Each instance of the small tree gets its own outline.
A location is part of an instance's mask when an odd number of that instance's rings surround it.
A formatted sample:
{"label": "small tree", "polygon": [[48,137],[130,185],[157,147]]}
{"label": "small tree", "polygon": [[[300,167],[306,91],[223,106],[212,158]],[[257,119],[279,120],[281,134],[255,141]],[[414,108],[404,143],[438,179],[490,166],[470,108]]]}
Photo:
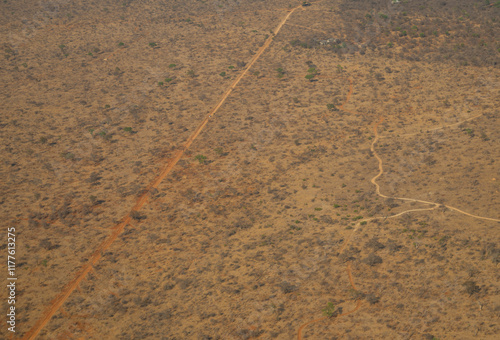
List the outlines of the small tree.
{"label": "small tree", "polygon": [[322,309],[323,315],[327,316],[328,317],[333,317],[335,313],[335,307],[332,302],[328,302],[326,308]]}
{"label": "small tree", "polygon": [[204,164],[206,161],[207,157],[203,155],[199,154],[201,155],[194,156],[196,157],[194,158],[198,160],[200,164]]}
{"label": "small tree", "polygon": [[314,67],[310,67],[307,72],[309,73],[304,77],[307,79],[311,81],[312,81],[317,74],[318,73],[316,68]]}
{"label": "small tree", "polygon": [[463,285],[465,288],[465,292],[471,296],[475,293],[477,293],[480,291],[480,287],[477,285],[475,281],[469,280],[465,282],[464,281]]}
{"label": "small tree", "polygon": [[334,104],[328,104],[326,105],[328,110],[331,111],[338,111],[338,110]]}

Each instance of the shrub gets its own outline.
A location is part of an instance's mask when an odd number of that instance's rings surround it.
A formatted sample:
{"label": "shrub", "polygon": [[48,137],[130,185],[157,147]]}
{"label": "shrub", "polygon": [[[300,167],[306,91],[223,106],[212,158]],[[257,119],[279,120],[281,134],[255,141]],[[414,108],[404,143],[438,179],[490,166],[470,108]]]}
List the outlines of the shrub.
{"label": "shrub", "polygon": [[371,253],[362,261],[365,263],[370,266],[374,266],[383,262],[381,257],[378,256],[373,253]]}
{"label": "shrub", "polygon": [[334,104],[328,104],[326,105],[328,110],[331,111],[339,111]]}
{"label": "shrub", "polygon": [[332,302],[328,302],[326,308],[322,309],[323,315],[327,316],[328,317],[333,317],[335,314],[335,307]]}
{"label": "shrub", "polygon": [[477,285],[475,281],[469,280],[462,284],[465,288],[465,292],[470,296],[474,294],[474,293],[478,293],[480,291],[480,287]]}
{"label": "shrub", "polygon": [[73,153],[69,152],[65,152],[61,153],[61,156],[65,158],[65,159],[72,160],[76,157],[75,156]]}
{"label": "shrub", "polygon": [[199,161],[200,164],[204,164],[206,161],[207,157],[203,155],[200,154],[200,155],[195,156],[195,159]]}
{"label": "shrub", "polygon": [[139,221],[147,218],[146,215],[144,215],[140,213],[137,211],[133,211],[130,213],[130,217],[137,221]]}
{"label": "shrub", "polygon": [[469,128],[467,128],[462,131],[465,131],[470,137],[474,137],[474,130]]}
{"label": "shrub", "polygon": [[305,76],[306,79],[311,80],[317,75],[317,69],[314,67],[310,67],[307,72],[309,73]]}
{"label": "shrub", "polygon": [[367,294],[365,297],[365,298],[370,304],[371,305],[378,303],[380,300],[381,299],[373,294]]}

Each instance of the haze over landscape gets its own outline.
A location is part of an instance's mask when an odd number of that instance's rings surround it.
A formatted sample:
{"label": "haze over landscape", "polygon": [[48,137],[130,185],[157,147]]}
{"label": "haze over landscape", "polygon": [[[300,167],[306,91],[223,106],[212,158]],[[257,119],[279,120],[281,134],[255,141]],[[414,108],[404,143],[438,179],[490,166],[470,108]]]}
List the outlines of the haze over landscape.
{"label": "haze over landscape", "polygon": [[499,122],[500,2],[491,0],[327,0],[306,2],[291,0],[89,0],[0,1],[1,84],[0,136],[2,143],[0,174],[0,216],[5,230],[0,247],[6,266],[2,268],[2,339],[497,339],[500,332],[500,126]]}

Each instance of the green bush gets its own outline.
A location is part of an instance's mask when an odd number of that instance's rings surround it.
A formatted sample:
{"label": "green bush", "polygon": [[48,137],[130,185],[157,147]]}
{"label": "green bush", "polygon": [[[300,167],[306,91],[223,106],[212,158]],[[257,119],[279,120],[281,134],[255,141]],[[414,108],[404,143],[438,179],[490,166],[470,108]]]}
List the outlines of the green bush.
{"label": "green bush", "polygon": [[335,312],[335,307],[332,302],[328,302],[326,308],[322,309],[323,315],[330,317],[334,316]]}
{"label": "green bush", "polygon": [[326,105],[328,110],[331,111],[338,111],[338,110],[334,104],[328,104]]}
{"label": "green bush", "polygon": [[199,161],[200,164],[204,164],[206,161],[207,157],[203,155],[200,154],[200,155],[195,156],[195,159]]}
{"label": "green bush", "polygon": [[285,73],[283,69],[284,68],[279,68],[276,70],[278,73],[278,78],[283,78]]}

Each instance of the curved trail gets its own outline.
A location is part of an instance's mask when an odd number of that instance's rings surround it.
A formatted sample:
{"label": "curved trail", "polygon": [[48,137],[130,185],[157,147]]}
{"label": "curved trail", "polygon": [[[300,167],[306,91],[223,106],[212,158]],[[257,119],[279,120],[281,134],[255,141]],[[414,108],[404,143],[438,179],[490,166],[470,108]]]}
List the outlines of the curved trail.
{"label": "curved trail", "polygon": [[[485,217],[471,214],[451,206],[412,198],[394,197],[387,196],[381,193],[379,184],[375,181],[384,174],[383,167],[383,162],[379,155],[375,152],[375,146],[380,138],[387,138],[391,136],[383,137],[379,136],[377,129],[384,119],[382,118],[374,125],[373,129],[375,137],[371,145],[370,149],[378,162],[379,173],[373,177],[370,181],[376,188],[376,192],[380,197],[385,198],[399,199],[400,200],[425,204],[432,205],[430,208],[421,208],[406,210],[390,216],[383,216],[368,218],[358,221],[355,227],[340,249],[339,254],[343,253],[343,252],[349,243],[352,237],[360,227],[362,222],[366,222],[380,219],[395,218],[408,213],[412,212],[427,211],[431,211],[443,206],[450,209],[471,217],[481,219],[500,222],[500,219]],[[309,325],[330,318],[326,316],[309,321],[301,326],[298,331],[298,340],[302,340],[302,331]],[[465,122],[476,118],[482,116],[481,114],[475,116],[459,122],[437,128],[427,130],[426,132],[434,131],[461,124]],[[351,269],[351,263],[349,262],[347,266],[347,271],[350,284],[356,290]],[[352,80],[349,79],[350,85],[349,92],[344,102],[340,107],[341,110],[349,100],[353,92],[353,87]],[[361,306],[361,300],[358,300],[355,308],[349,312],[338,315],[337,317],[348,315],[357,311]],[[417,135],[416,134],[400,135],[405,136]]]}
{"label": "curved trail", "polygon": [[244,70],[233,82],[223,95],[217,104],[205,117],[199,126],[191,135],[181,148],[175,153],[173,158],[169,161],[159,174],[147,187],[144,194],[139,197],[129,213],[124,217],[120,223],[111,228],[112,232],[97,248],[92,254],[86,264],[78,271],[70,282],[66,284],[59,295],[51,301],[49,306],[35,324],[21,339],[35,339],[37,336],[62,306],[73,292],[92,270],[101,258],[103,254],[119,236],[130,222],[132,213],[141,209],[147,201],[150,191],[157,188],[164,179],[171,171],[194,141],[199,135],[211,118],[223,104],[239,82],[243,78],[272,42],[274,37],[280,30],[289,18],[293,12],[299,8],[306,9],[301,6],[297,6],[289,11],[289,12],[273,32],[275,33],[269,37],[253,57]]}
{"label": "curved trail", "polygon": [[[381,193],[380,192],[380,187],[376,180],[384,173],[383,168],[383,164],[382,160],[375,150],[375,145],[380,137],[379,137],[377,129],[379,124],[383,121],[383,117],[378,123],[374,125],[373,132],[374,130],[375,137],[371,145],[371,150],[374,156],[378,161],[379,172],[376,176],[371,179],[371,183],[376,186],[376,192],[380,197],[387,198],[397,199],[401,200],[421,203],[434,205],[437,209],[441,204],[435,202],[431,202],[427,201],[410,198],[394,197],[387,196]],[[471,214],[457,208],[447,205],[443,204],[441,205],[449,209],[463,214],[471,217],[491,221],[500,222],[500,219],[498,219]],[[454,125],[459,124],[462,122],[451,124]],[[469,120],[479,116],[474,117],[467,119]]]}

